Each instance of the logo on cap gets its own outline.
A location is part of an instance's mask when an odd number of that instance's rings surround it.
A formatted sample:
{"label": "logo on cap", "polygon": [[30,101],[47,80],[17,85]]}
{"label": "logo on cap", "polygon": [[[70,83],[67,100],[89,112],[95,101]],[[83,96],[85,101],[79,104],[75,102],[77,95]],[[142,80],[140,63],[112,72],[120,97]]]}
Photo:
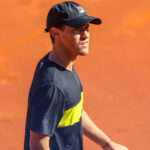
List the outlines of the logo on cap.
{"label": "logo on cap", "polygon": [[85,11],[81,6],[77,6],[79,7],[76,7],[80,14],[81,13],[85,13]]}

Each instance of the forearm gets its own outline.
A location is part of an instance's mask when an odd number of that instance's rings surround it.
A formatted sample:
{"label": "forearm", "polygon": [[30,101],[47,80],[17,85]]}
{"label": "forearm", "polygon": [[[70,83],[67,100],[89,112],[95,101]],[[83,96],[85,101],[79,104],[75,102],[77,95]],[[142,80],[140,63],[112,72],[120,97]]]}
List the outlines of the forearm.
{"label": "forearm", "polygon": [[49,146],[43,145],[43,143],[37,142],[36,143],[30,142],[30,150],[50,150]]}
{"label": "forearm", "polygon": [[40,134],[30,131],[30,141],[29,142],[30,150],[50,150],[49,145],[49,143],[50,137],[45,135]]}
{"label": "forearm", "polygon": [[82,118],[83,124],[83,133],[89,138],[93,141],[101,146],[103,146],[110,141],[110,138],[101,130],[97,127],[89,117],[85,111],[83,110]]}

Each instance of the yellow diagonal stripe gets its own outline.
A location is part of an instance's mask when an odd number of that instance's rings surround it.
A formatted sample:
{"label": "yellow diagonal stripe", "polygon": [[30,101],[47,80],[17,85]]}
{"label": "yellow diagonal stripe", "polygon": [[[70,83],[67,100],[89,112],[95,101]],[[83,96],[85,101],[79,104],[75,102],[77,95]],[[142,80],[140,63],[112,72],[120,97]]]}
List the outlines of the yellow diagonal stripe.
{"label": "yellow diagonal stripe", "polygon": [[73,125],[78,122],[79,122],[82,114],[83,104],[83,92],[81,92],[81,99],[79,103],[75,106],[74,107],[69,109],[65,111],[64,112],[64,113],[58,125],[58,127],[64,127]]}

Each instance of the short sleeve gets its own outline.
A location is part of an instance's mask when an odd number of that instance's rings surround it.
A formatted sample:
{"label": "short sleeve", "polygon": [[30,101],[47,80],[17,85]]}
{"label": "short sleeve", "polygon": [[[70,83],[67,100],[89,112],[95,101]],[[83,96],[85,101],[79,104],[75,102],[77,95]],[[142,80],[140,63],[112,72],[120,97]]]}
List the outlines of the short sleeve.
{"label": "short sleeve", "polygon": [[41,87],[34,95],[32,99],[31,112],[31,124],[30,129],[35,132],[48,135],[51,136],[53,135],[58,124],[63,114],[64,110],[64,95],[61,91],[60,89],[53,85],[46,85],[42,87]]}

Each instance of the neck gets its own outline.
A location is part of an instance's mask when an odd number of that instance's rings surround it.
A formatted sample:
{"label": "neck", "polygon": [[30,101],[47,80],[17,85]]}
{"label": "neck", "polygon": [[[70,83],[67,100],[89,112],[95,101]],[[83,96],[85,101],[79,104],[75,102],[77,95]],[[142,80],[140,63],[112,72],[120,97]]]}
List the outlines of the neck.
{"label": "neck", "polygon": [[64,52],[64,51],[60,49],[60,50],[54,46],[53,47],[53,48],[49,56],[49,59],[53,61],[61,66],[66,69],[72,71],[72,68],[73,64],[77,57],[74,58],[67,55],[69,54],[65,53]]}

